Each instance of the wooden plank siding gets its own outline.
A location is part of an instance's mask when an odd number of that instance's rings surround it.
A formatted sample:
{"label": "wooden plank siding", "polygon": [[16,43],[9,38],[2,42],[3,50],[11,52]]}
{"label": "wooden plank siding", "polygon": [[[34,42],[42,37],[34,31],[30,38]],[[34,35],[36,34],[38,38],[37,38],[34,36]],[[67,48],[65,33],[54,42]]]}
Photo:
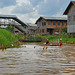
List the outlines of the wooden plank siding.
{"label": "wooden plank siding", "polygon": [[67,32],[70,33],[75,33],[75,21],[73,17],[75,16],[75,6],[72,6],[68,14],[68,20],[67,25],[68,23],[68,28]]}
{"label": "wooden plank siding", "polygon": [[68,16],[67,25],[67,33],[74,33],[75,35],[75,1],[71,1],[68,6],[64,13],[64,15],[67,15]]}

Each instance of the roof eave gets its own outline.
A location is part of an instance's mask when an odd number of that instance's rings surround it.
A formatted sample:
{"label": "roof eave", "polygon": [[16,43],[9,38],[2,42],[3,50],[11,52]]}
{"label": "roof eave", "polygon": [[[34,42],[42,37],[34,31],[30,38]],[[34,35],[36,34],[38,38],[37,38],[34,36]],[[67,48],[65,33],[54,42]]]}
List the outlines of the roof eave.
{"label": "roof eave", "polygon": [[71,1],[63,14],[63,15],[67,15],[71,6],[74,5],[75,5],[72,1]]}
{"label": "roof eave", "polygon": [[43,17],[40,17],[36,22],[35,24],[37,24],[38,21],[43,18],[44,19]]}

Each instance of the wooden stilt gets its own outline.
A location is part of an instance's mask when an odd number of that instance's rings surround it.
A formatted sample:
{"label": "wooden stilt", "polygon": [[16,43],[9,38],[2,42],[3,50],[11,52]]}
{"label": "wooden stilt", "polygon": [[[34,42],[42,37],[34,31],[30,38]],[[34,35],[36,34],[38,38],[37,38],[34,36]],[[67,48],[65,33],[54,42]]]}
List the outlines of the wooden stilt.
{"label": "wooden stilt", "polygon": [[4,51],[4,43],[2,43],[2,51]]}

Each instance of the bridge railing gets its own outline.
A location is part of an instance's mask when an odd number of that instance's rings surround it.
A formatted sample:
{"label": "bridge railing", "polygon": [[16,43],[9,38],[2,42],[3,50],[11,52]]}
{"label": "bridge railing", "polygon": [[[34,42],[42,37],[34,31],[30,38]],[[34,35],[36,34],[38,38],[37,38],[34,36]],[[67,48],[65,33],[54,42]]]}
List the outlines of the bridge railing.
{"label": "bridge railing", "polygon": [[0,25],[12,25],[10,26],[15,25],[22,25],[18,23],[8,22],[0,22]]}

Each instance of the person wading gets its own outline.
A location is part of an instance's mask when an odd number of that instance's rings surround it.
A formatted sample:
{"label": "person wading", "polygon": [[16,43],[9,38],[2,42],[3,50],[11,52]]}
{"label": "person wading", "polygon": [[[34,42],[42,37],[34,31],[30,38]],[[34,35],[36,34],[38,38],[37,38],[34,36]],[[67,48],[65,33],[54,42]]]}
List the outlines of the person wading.
{"label": "person wading", "polygon": [[2,43],[2,51],[4,51],[4,43]]}
{"label": "person wading", "polygon": [[44,50],[45,46],[47,50],[49,44],[49,40],[47,38],[47,40],[44,47],[43,48]]}
{"label": "person wading", "polygon": [[60,39],[59,43],[60,49],[62,45],[62,39]]}

